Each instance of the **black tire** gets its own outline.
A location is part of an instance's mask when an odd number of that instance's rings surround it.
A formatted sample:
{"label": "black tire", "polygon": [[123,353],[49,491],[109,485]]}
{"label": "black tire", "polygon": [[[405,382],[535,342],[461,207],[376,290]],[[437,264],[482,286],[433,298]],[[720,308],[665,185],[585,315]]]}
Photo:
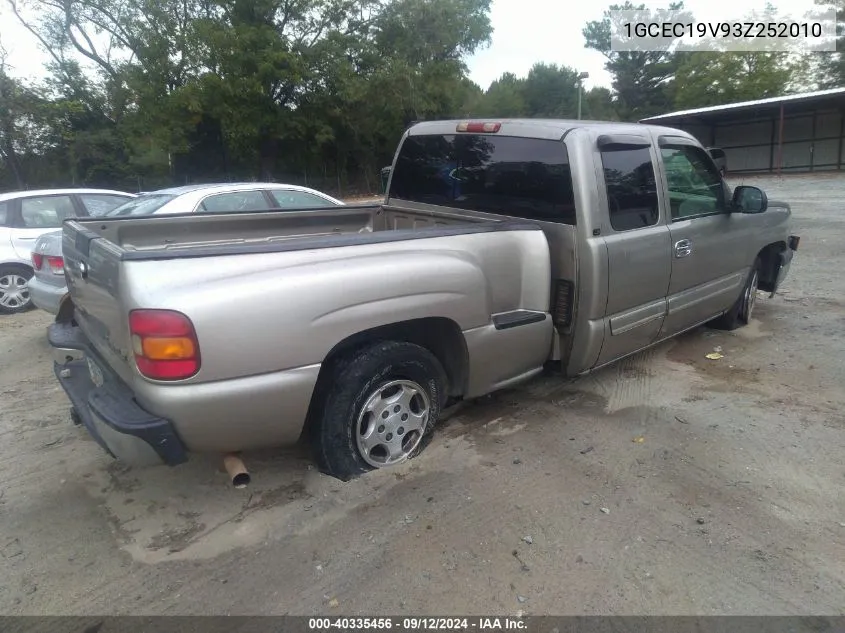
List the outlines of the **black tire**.
{"label": "black tire", "polygon": [[[428,443],[446,397],[447,379],[441,364],[433,354],[423,347],[405,342],[383,341],[356,350],[334,362],[328,369],[329,373],[321,379],[322,388],[316,392],[311,423],[311,439],[318,466],[322,472],[345,482],[378,467],[368,462],[375,459],[375,450],[368,461],[359,447],[360,440],[355,434],[361,432],[358,416],[364,416],[364,408],[385,386],[395,381],[406,381],[420,387],[427,399],[427,418],[421,431],[408,431],[402,440],[416,446],[403,460],[416,457]],[[371,416],[368,422],[368,429],[376,425]],[[402,437],[403,430],[396,433],[396,440]],[[390,426],[386,438],[391,439]],[[393,423],[394,413],[387,423]],[[383,430],[385,425],[378,425],[379,430]]]}
{"label": "black tire", "polygon": [[[753,298],[749,305],[749,294],[756,296],[757,289],[759,285],[759,275],[761,268],[761,260],[758,256],[755,261],[737,300],[727,312],[711,322],[711,326],[718,329],[729,330],[734,330],[747,324],[750,319],[754,304]],[[753,285],[753,291],[749,292]]]}
{"label": "black tire", "polygon": [[[16,278],[24,278],[27,282],[32,278],[34,271],[26,266],[14,264],[0,266],[0,282]],[[21,313],[31,309],[33,305],[31,298],[27,295],[27,300],[19,305],[7,306],[0,304],[0,314],[12,314]],[[0,299],[6,294],[0,288]]]}

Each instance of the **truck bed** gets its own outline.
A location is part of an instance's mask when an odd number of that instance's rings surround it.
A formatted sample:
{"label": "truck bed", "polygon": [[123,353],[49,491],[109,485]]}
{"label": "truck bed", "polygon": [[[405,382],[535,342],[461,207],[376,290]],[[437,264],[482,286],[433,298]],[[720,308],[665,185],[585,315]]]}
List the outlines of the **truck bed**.
{"label": "truck bed", "polygon": [[78,221],[77,246],[80,234],[90,239],[104,238],[119,249],[121,260],[139,260],[210,256],[251,252],[268,252],[289,251],[360,244],[374,244],[397,240],[461,234],[514,228],[513,222],[505,222],[501,216],[447,210],[423,211],[383,205],[363,205],[338,208],[275,211],[251,213],[170,215],[139,218],[112,218]]}

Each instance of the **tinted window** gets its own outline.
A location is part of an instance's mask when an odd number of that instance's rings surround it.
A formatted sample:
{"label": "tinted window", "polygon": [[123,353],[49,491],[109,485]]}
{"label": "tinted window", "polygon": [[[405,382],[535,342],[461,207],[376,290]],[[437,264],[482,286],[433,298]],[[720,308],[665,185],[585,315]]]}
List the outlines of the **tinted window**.
{"label": "tinted window", "polygon": [[622,147],[614,150],[605,150],[601,152],[611,225],[617,231],[622,231],[646,227],[657,223],[659,216],[655,175],[649,149],[643,148]]}
{"label": "tinted window", "polygon": [[565,146],[558,141],[470,134],[408,137],[401,148],[391,180],[390,196],[406,200],[461,208],[537,220],[575,224],[575,209],[568,157]]}
{"label": "tinted window", "polygon": [[21,199],[21,213],[23,226],[29,228],[59,228],[64,219],[75,216],[75,210],[70,195],[57,195],[55,196],[40,196]]}
{"label": "tinted window", "polygon": [[140,196],[130,200],[106,213],[108,217],[140,216],[151,215],[172,200],[177,197],[172,194],[155,194],[153,193]]}
{"label": "tinted window", "polygon": [[8,202],[0,202],[0,226],[6,226],[8,221],[8,206],[9,206]]}
{"label": "tinted window", "polygon": [[290,190],[275,189],[270,191],[279,208],[309,208],[333,206],[333,203],[321,197],[305,192]]}
{"label": "tinted window", "polygon": [[262,210],[270,208],[261,190],[253,190],[247,191],[227,193],[210,196],[204,199],[200,206],[200,211],[215,213],[244,212]]}
{"label": "tinted window", "polygon": [[80,194],[80,198],[89,214],[94,217],[102,216],[124,203],[128,200],[133,199],[128,196],[122,196],[107,194]]}
{"label": "tinted window", "polygon": [[712,162],[700,147],[680,145],[675,147],[661,147],[661,154],[665,167],[670,200],[671,214],[672,219],[681,219],[701,215],[719,213],[724,210],[724,191],[722,181]]}

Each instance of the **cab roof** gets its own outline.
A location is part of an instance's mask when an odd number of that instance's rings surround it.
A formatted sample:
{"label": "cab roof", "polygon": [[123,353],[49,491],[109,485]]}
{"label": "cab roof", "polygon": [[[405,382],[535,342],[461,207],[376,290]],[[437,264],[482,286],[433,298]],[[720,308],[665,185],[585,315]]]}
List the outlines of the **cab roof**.
{"label": "cab roof", "polygon": [[688,136],[686,132],[663,126],[635,123],[564,119],[490,118],[468,118],[460,119],[420,122],[413,124],[407,131],[408,136],[429,135],[451,135],[457,133],[457,126],[462,123],[497,123],[502,124],[498,132],[486,133],[492,136],[511,136],[555,140],[559,140],[571,130],[581,128],[599,129],[607,133],[641,133],[646,130],[653,130]]}

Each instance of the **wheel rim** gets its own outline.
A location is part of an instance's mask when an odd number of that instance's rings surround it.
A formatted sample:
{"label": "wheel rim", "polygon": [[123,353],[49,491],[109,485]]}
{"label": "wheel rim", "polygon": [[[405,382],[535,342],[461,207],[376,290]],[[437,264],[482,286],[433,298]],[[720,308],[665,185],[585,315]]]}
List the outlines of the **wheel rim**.
{"label": "wheel rim", "polygon": [[16,274],[7,274],[0,277],[0,306],[10,309],[17,309],[23,307],[28,304],[30,300],[30,296],[28,288],[28,280],[23,276]]}
{"label": "wheel rim", "polygon": [[417,383],[407,380],[398,380],[388,382],[380,386],[370,394],[360,412],[355,429],[357,447],[363,459],[370,465],[376,468],[391,466],[407,460],[421,442],[428,424],[430,412],[430,399],[425,390]]}
{"label": "wheel rim", "polygon": [[748,286],[746,290],[745,301],[745,318],[746,322],[750,321],[755,304],[758,288],[758,271],[755,270]]}

